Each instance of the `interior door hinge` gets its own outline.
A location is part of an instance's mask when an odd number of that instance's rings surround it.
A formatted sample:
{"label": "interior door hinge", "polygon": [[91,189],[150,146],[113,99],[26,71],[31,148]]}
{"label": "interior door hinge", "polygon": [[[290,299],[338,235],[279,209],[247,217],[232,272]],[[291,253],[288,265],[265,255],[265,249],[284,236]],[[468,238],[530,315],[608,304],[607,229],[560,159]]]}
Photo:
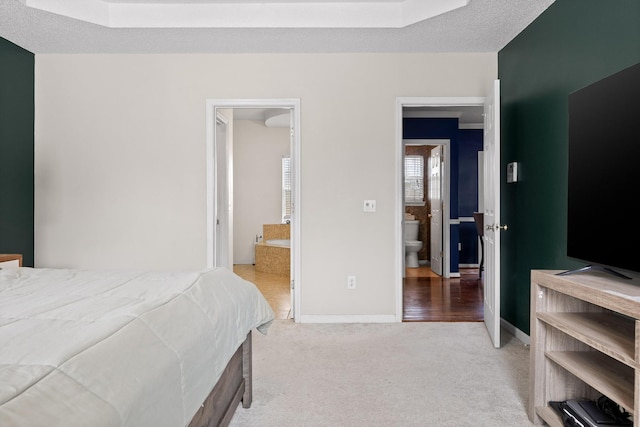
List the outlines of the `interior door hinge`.
{"label": "interior door hinge", "polygon": [[291,280],[290,285],[291,289],[294,289],[294,280]]}

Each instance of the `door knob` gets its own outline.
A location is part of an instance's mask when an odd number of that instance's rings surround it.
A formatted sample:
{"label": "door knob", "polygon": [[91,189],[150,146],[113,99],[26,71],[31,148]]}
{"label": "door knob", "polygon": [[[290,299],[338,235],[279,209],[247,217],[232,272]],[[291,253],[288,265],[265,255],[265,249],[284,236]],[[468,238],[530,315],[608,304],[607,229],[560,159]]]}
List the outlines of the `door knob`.
{"label": "door knob", "polygon": [[506,231],[508,228],[508,226],[506,225],[500,225],[495,224],[491,225],[487,225],[485,229],[490,230],[497,231],[501,229]]}

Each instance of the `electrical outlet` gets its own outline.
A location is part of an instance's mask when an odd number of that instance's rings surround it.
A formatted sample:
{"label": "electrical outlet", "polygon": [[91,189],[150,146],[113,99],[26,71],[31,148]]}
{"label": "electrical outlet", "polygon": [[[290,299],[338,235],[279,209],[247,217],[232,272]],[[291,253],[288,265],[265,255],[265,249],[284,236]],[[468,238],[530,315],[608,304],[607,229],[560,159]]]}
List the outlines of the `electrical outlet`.
{"label": "electrical outlet", "polygon": [[347,277],[347,289],[355,289],[356,287],[356,276],[352,275],[351,275]]}
{"label": "electrical outlet", "polygon": [[364,200],[364,206],[363,208],[364,212],[376,212],[376,200]]}

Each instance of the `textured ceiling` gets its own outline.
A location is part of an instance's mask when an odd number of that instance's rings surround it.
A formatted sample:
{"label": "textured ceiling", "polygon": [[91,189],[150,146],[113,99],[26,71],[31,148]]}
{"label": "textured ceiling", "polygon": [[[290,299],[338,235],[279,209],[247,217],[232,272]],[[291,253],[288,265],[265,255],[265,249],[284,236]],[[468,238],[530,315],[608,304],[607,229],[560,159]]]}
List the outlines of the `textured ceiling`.
{"label": "textured ceiling", "polygon": [[554,0],[469,0],[469,5],[402,28],[149,28],[110,28],[27,7],[22,0],[0,0],[0,36],[36,54],[48,53],[307,53],[398,52],[497,52],[518,34],[541,13],[552,4]]}

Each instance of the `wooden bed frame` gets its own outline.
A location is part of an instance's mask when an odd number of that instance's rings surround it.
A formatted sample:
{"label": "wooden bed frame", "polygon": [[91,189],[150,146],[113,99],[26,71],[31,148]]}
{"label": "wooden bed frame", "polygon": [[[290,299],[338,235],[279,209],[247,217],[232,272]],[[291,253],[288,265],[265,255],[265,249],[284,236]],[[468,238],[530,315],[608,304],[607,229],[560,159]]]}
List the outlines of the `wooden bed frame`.
{"label": "wooden bed frame", "polygon": [[188,427],[224,427],[228,426],[240,402],[244,408],[249,408],[252,402],[252,353],[251,330],[242,345],[237,350],[227,365],[221,377],[213,389],[191,421]]}

